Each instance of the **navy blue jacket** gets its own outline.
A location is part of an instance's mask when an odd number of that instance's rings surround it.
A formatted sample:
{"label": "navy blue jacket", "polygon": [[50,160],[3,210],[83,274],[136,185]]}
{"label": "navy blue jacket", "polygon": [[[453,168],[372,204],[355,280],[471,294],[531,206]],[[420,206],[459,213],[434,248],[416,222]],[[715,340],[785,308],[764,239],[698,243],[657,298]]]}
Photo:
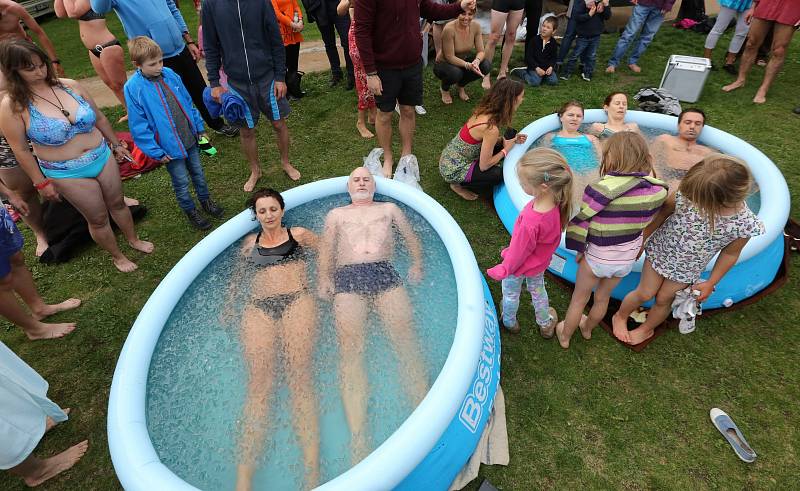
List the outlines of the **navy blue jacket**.
{"label": "navy blue jacket", "polygon": [[204,48],[208,76],[211,87],[220,86],[219,70],[222,65],[228,77],[237,83],[250,85],[269,80],[285,82],[285,53],[278,23],[271,2],[264,0],[203,0],[202,9],[202,17]]}
{"label": "navy blue jacket", "polygon": [[589,15],[589,11],[584,0],[575,0],[572,13],[572,18],[576,19],[576,33],[578,37],[585,38],[589,38],[601,35],[604,30],[604,22],[610,18],[611,14],[611,6],[605,7],[602,13],[596,13],[592,16]]}

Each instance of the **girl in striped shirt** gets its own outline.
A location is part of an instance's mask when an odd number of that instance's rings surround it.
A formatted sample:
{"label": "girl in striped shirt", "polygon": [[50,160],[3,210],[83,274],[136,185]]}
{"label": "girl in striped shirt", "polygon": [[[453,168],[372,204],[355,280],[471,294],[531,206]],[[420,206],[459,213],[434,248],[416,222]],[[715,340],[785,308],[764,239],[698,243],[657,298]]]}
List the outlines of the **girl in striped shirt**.
{"label": "girl in striped shirt", "polygon": [[[643,243],[642,233],[661,207],[667,196],[667,185],[654,177],[651,157],[646,141],[639,133],[621,132],[613,135],[606,141],[602,156],[599,181],[586,186],[580,210],[567,227],[566,247],[575,251],[578,269],[575,287],[565,318],[555,328],[560,345],[566,349],[575,330],[579,327],[584,338],[590,340],[592,330],[606,314],[611,293],[621,279],[630,272]],[[594,289],[593,305],[587,317],[582,313]]]}

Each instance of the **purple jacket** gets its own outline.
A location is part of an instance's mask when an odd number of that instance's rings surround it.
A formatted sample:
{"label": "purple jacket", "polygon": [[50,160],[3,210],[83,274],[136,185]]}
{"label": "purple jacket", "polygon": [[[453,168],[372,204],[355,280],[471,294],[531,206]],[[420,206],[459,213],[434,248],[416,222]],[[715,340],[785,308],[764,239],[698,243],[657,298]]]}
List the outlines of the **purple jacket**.
{"label": "purple jacket", "polygon": [[670,11],[675,3],[675,0],[639,0],[638,5],[645,7],[649,7],[656,8],[662,11]]}

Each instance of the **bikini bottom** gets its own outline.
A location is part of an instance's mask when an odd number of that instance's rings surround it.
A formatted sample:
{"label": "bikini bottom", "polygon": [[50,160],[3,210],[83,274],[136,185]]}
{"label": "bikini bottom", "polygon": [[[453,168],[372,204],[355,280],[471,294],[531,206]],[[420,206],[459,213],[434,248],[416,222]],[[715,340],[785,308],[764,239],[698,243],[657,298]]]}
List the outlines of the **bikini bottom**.
{"label": "bikini bottom", "polygon": [[61,161],[48,161],[40,158],[39,161],[40,168],[45,177],[57,179],[70,178],[95,178],[101,173],[111,154],[111,149],[103,138],[99,145],[95,148],[88,151],[79,157],[72,159]]}
{"label": "bikini bottom", "polygon": [[121,46],[120,41],[115,38],[111,41],[101,44],[96,45],[95,47],[87,50],[92,54],[98,58],[100,58],[103,49],[113,46]]}
{"label": "bikini bottom", "polygon": [[251,304],[276,321],[281,320],[287,308],[288,308],[298,299],[303,295],[308,294],[307,290],[303,289],[292,293],[274,295],[269,297],[253,300]]}

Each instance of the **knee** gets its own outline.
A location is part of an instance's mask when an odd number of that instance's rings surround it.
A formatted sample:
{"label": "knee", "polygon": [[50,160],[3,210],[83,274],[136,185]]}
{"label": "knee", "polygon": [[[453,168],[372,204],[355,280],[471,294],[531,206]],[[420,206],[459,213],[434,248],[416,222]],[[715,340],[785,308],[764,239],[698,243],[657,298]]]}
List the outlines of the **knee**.
{"label": "knee", "polygon": [[12,255],[9,259],[9,261],[12,267],[12,271],[21,268],[26,268],[24,257],[22,251],[18,251],[18,252]]}
{"label": "knee", "polygon": [[9,271],[9,274],[7,274],[0,279],[0,291],[13,291],[13,284],[12,275]]}
{"label": "knee", "polygon": [[506,30],[504,36],[506,44],[511,43],[513,44],[516,40],[516,29],[512,30]]}
{"label": "knee", "polygon": [[672,301],[676,295],[672,294],[667,294],[663,292],[659,291],[655,296],[655,304],[660,307],[667,307],[671,306]]}
{"label": "knee", "polygon": [[255,139],[256,133],[254,128],[250,128],[242,127],[240,129],[240,138],[245,141],[250,141]]}
{"label": "knee", "polygon": [[97,229],[104,228],[109,225],[109,221],[108,214],[104,212],[95,214],[89,216],[85,216],[87,223],[90,228]]}
{"label": "knee", "polygon": [[406,118],[413,118],[415,115],[415,110],[414,106],[399,105],[401,117]]}
{"label": "knee", "polygon": [[782,60],[785,58],[786,52],[786,46],[784,45],[778,45],[780,46],[776,46],[771,49],[770,54],[771,58],[774,59]]}
{"label": "knee", "polygon": [[287,129],[286,121],[282,118],[270,122],[273,128],[276,132],[281,132]]}

